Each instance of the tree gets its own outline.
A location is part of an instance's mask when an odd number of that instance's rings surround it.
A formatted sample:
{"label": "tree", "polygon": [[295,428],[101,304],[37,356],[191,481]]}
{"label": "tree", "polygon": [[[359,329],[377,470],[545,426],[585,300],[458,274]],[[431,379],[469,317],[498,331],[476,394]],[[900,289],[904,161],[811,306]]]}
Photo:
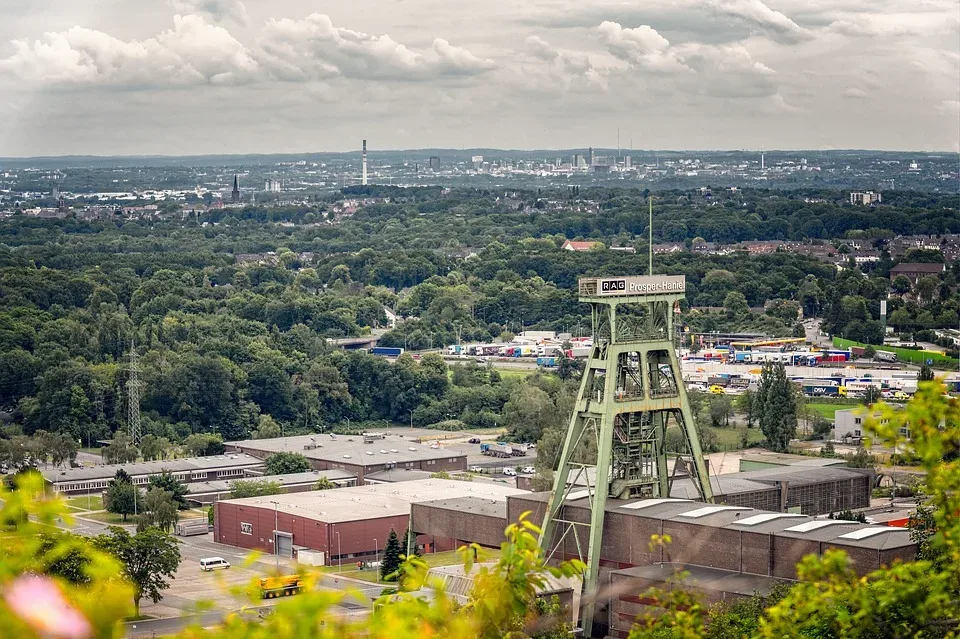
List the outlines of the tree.
{"label": "tree", "polygon": [[757,394],[758,415],[760,427],[766,438],[768,446],[775,451],[785,453],[788,449],[790,440],[795,437],[797,426],[797,409],[794,389],[786,374],[784,364],[767,362],[763,367]]}
{"label": "tree", "polygon": [[752,427],[756,418],[756,395],[755,391],[750,390],[746,390],[737,396],[734,402],[734,408],[746,418],[748,427]]}
{"label": "tree", "polygon": [[229,483],[230,489],[230,498],[233,499],[280,494],[282,491],[282,485],[278,482],[265,479],[252,479],[250,480],[234,480]]}
{"label": "tree", "polygon": [[306,472],[310,470],[311,466],[306,457],[298,453],[280,452],[271,455],[265,459],[265,473],[268,475],[276,475],[293,473]]}
{"label": "tree", "polygon": [[38,535],[35,554],[36,566],[36,572],[58,577],[72,584],[82,585],[90,582],[88,571],[91,562],[90,547],[83,538],[66,532],[43,532]]}
{"label": "tree", "polygon": [[104,494],[104,507],[109,512],[122,515],[123,521],[127,521],[128,515],[136,513],[138,509],[138,500],[142,501],[142,497],[137,494],[139,490],[132,484],[128,475],[121,468],[109,483],[108,487]]}
{"label": "tree", "polygon": [[327,476],[321,476],[315,483],[312,490],[327,490],[336,488],[338,486],[336,484],[329,480]]}
{"label": "tree", "polygon": [[876,460],[874,456],[869,453],[862,445],[855,452],[845,455],[844,459],[846,460],[848,466],[852,468],[874,468],[876,464]]}
{"label": "tree", "polygon": [[739,291],[731,291],[725,296],[723,305],[727,315],[728,319],[732,320],[746,315],[749,311],[749,306],[745,296]]}
{"label": "tree", "polygon": [[919,381],[932,381],[935,379],[935,375],[931,367],[926,364],[922,364],[919,373]]}
{"label": "tree", "polygon": [[709,409],[711,424],[715,427],[722,427],[729,426],[729,420],[733,413],[733,402],[729,395],[715,395],[710,398],[709,403]]}
{"label": "tree", "polygon": [[831,513],[827,516],[830,519],[846,521],[851,521],[861,523],[866,523],[866,515],[862,512],[855,512],[848,509],[835,513]]}
{"label": "tree", "polygon": [[278,423],[269,414],[260,414],[258,421],[258,426],[256,430],[252,431],[251,436],[252,439],[265,439],[278,438],[282,436],[282,430]]}
{"label": "tree", "polygon": [[185,510],[190,507],[185,497],[187,493],[187,489],[186,485],[177,480],[171,472],[167,470],[162,470],[159,474],[151,476],[149,480],[149,488],[157,488],[170,493],[179,510]]}
{"label": "tree", "polygon": [[882,400],[881,390],[876,386],[872,385],[867,388],[865,393],[864,400],[865,405],[870,406]]}
{"label": "tree", "polygon": [[898,295],[903,295],[910,292],[912,287],[910,280],[905,275],[897,275],[891,283],[891,290]]}
{"label": "tree", "polygon": [[165,458],[167,453],[171,447],[171,441],[165,437],[160,437],[150,434],[142,436],[140,447],[140,451],[142,458],[146,461],[151,461]]}
{"label": "tree", "polygon": [[385,581],[396,581],[401,564],[400,556],[402,553],[398,537],[395,531],[391,529],[383,553],[380,569],[381,579]]}
{"label": "tree", "polygon": [[225,450],[223,439],[219,434],[201,433],[196,433],[188,436],[184,442],[184,447],[191,456],[208,456],[222,454]]}
{"label": "tree", "polygon": [[145,495],[143,501],[143,508],[138,525],[138,531],[152,526],[164,531],[168,532],[179,519],[178,504],[172,492],[153,486]]}
{"label": "tree", "polygon": [[140,616],[140,601],[145,595],[157,604],[162,598],[161,591],[170,588],[169,580],[173,579],[181,560],[181,556],[176,539],[164,531],[152,527],[132,535],[120,527],[110,526],[107,533],[94,538],[94,544],[118,559],[123,567],[124,574],[134,588],[133,599],[136,617]]}
{"label": "tree", "polygon": [[139,456],[139,452],[128,434],[122,431],[117,431],[114,435],[112,442],[107,446],[102,449],[101,454],[106,464],[119,464],[135,462]]}

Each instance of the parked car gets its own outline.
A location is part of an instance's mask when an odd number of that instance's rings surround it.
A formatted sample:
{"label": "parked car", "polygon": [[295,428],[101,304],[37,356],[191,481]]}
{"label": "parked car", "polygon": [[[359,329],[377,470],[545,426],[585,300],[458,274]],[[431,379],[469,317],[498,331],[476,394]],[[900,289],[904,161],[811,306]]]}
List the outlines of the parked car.
{"label": "parked car", "polygon": [[535,474],[536,472],[535,468],[531,466],[527,466],[522,468],[522,473],[527,474]]}
{"label": "parked car", "polygon": [[229,569],[232,565],[227,561],[220,557],[209,557],[200,559],[200,566],[202,571],[211,571],[217,569]]}
{"label": "parked car", "polygon": [[502,472],[504,475],[511,476],[516,476],[517,474],[516,470],[514,468],[506,467],[504,467]]}
{"label": "parked car", "polygon": [[477,466],[471,466],[468,468],[469,472],[478,473],[483,473],[484,471],[483,467]]}
{"label": "parked car", "polygon": [[478,444],[482,441],[477,437],[473,437],[468,440],[468,443],[473,444]]}

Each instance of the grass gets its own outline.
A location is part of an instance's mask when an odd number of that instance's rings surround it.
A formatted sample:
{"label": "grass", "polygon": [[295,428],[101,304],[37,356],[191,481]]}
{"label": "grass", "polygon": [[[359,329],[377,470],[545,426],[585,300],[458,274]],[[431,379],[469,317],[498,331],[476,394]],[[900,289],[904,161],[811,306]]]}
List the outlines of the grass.
{"label": "grass", "polygon": [[537,371],[531,370],[523,370],[496,368],[502,379],[524,379],[535,373]]}
{"label": "grass", "polygon": [[[721,450],[736,450],[742,448],[741,437],[741,427],[732,426],[724,428],[718,428],[707,426],[703,428],[715,435],[717,443]],[[758,444],[764,440],[763,433],[757,428],[749,428],[747,432],[749,444]]]}
{"label": "grass", "polygon": [[132,524],[137,522],[133,515],[129,515],[126,522],[123,521],[122,515],[103,511],[101,512],[94,512],[81,514],[82,517],[110,524]]}
{"label": "grass", "polygon": [[857,406],[858,404],[845,404],[811,403],[806,404],[807,408],[818,413],[825,418],[832,421],[835,419],[835,412]]}
{"label": "grass", "polygon": [[[899,362],[905,362],[920,366],[930,359],[934,367],[941,368],[956,369],[960,364],[960,360],[948,357],[939,352],[909,349],[889,346],[874,346],[874,350],[881,351],[896,352]],[[833,342],[835,347],[846,349],[852,346],[865,347],[869,345],[850,340],[834,337]]]}
{"label": "grass", "polygon": [[91,495],[88,500],[88,496],[78,496],[69,498],[65,500],[66,506],[83,511],[95,511],[102,510],[104,508],[101,495],[97,494],[98,495]]}

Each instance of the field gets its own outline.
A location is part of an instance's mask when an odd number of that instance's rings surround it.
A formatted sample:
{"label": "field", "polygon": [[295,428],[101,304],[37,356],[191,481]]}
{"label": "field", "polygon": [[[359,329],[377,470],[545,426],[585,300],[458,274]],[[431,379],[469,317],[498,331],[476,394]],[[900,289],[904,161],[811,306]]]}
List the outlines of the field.
{"label": "field", "polygon": [[835,411],[847,409],[859,405],[855,403],[848,404],[832,403],[808,403],[806,406],[812,411],[817,412],[825,418],[832,421],[835,419]]}
{"label": "field", "polygon": [[[918,366],[930,361],[932,366],[939,368],[956,369],[960,364],[960,360],[948,357],[939,352],[920,350],[916,350],[887,346],[874,346],[875,350],[879,350],[897,353],[898,361],[910,363]],[[834,337],[833,342],[835,347],[846,349],[852,346],[861,347],[866,347],[868,345],[850,340]]]}
{"label": "field", "polygon": [[88,511],[97,511],[103,509],[102,496],[98,494],[93,494],[89,496],[76,496],[65,500],[66,505],[71,508]]}

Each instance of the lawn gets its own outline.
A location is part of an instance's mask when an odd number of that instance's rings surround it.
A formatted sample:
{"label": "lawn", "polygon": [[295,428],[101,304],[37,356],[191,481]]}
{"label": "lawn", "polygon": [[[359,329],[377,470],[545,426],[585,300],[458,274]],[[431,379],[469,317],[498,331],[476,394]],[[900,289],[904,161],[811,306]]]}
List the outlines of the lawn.
{"label": "lawn", "polygon": [[835,412],[839,410],[849,409],[860,404],[845,404],[823,403],[809,403],[805,405],[811,410],[818,413],[828,420],[833,421],[835,418]]}
{"label": "lawn", "polygon": [[[897,353],[898,361],[910,363],[918,366],[923,364],[929,360],[932,366],[939,368],[947,368],[951,370],[956,369],[960,364],[960,360],[948,357],[939,352],[908,349],[889,346],[874,346],[875,350],[879,350],[893,352]],[[834,337],[833,342],[835,347],[845,349],[853,346],[866,347],[867,345],[850,340]]]}
{"label": "lawn", "polygon": [[68,506],[79,510],[88,511],[92,511],[103,510],[102,496],[98,494],[93,494],[89,496],[78,496],[66,499],[65,502]]}
{"label": "lawn", "polygon": [[127,521],[124,523],[122,516],[118,514],[111,513],[104,511],[99,512],[81,513],[80,516],[109,524],[132,524],[136,523],[136,519],[133,515],[129,515]]}
{"label": "lawn", "polygon": [[[703,428],[716,436],[717,443],[721,450],[736,450],[742,448],[741,437],[741,429],[733,426],[724,428],[718,428],[707,426]],[[762,442],[764,439],[763,433],[757,428],[747,429],[748,439],[750,444],[756,444]]]}

